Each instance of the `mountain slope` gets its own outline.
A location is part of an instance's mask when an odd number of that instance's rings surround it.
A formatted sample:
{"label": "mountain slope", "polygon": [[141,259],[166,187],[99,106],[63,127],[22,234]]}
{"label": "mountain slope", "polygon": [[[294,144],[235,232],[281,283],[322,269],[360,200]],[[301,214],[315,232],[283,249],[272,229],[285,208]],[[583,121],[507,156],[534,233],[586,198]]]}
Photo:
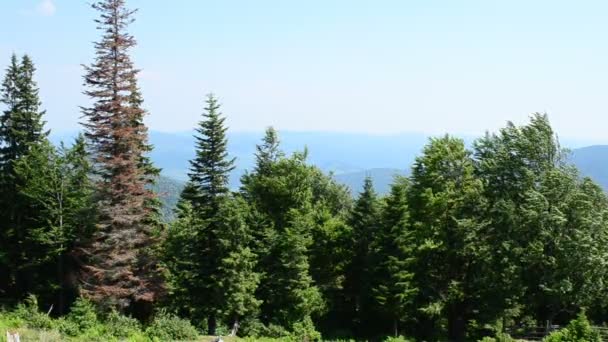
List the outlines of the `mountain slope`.
{"label": "mountain slope", "polygon": [[595,145],[594,146],[590,146],[572,150],[569,159],[579,170],[582,176],[589,177],[602,186],[603,190],[608,190],[608,145]]}
{"label": "mountain slope", "polygon": [[387,194],[390,190],[390,186],[396,176],[405,176],[408,174],[405,170],[389,168],[374,168],[368,170],[334,175],[334,177],[338,182],[347,186],[350,188],[353,195],[357,195],[362,189],[365,177],[371,176],[376,192],[380,194]]}
{"label": "mountain slope", "polygon": [[[289,153],[307,148],[310,162],[326,172],[332,172],[339,182],[348,186],[354,195],[358,193],[366,175],[372,176],[377,193],[386,194],[395,174],[406,175],[414,160],[428,140],[428,135],[414,133],[391,135],[377,135],[357,133],[317,132],[288,132],[280,132],[282,148]],[[170,218],[172,214],[171,209],[177,201],[180,192],[187,177],[189,161],[194,155],[194,140],[192,132],[168,133],[151,131],[150,139],[155,148],[151,155],[156,165],[162,169],[163,176],[156,187],[166,207],[165,214]],[[578,167],[582,176],[589,176],[608,191],[608,145],[595,145],[572,150],[569,161]],[[255,147],[264,134],[260,132],[233,132],[228,135],[230,155],[237,157],[237,168],[231,176],[230,185],[231,189],[237,189],[241,175],[253,166]],[[54,141],[71,141],[76,133],[51,136]],[[465,141],[470,144],[473,138],[465,137]]]}

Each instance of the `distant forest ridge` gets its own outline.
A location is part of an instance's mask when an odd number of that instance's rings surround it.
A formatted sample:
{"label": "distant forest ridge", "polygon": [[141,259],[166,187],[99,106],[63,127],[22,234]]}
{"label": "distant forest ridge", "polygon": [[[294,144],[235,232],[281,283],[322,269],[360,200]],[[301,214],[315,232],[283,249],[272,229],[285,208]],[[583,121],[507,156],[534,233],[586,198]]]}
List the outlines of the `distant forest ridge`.
{"label": "distant forest ridge", "polygon": [[[350,180],[359,179],[367,173],[382,184],[385,177],[391,178],[394,173],[402,174],[408,172],[414,160],[420,153],[430,137],[438,136],[420,133],[406,133],[381,135],[377,134],[309,131],[280,131],[281,143],[287,154],[307,148],[309,162],[317,166],[326,172],[331,172],[341,181],[350,185]],[[153,160],[163,171],[164,176],[180,181],[187,180],[188,161],[194,156],[194,131],[169,133],[156,131],[150,131],[150,140],[154,147],[151,156]],[[561,145],[571,151],[570,159],[579,169],[583,175],[591,177],[603,186],[608,188],[608,168],[602,166],[608,158],[608,145],[595,145],[587,146],[583,140],[562,140]],[[236,169],[231,180],[231,186],[238,186],[238,180],[243,173],[253,167],[255,146],[263,136],[263,132],[228,132],[228,151],[231,156],[236,158]],[[51,132],[51,140],[55,143],[71,141],[79,132]],[[478,137],[474,136],[456,135],[465,141],[468,146]]]}
{"label": "distant forest ridge", "polygon": [[[350,189],[353,196],[361,192],[365,177],[370,176],[376,190],[381,196],[388,193],[395,176],[409,176],[411,166],[429,137],[414,133],[387,136],[349,133],[285,132],[282,137],[286,152],[293,152],[307,148],[309,152],[309,160],[324,171],[333,173],[335,179]],[[173,133],[166,133],[151,131],[151,141],[155,148],[151,155],[155,164],[162,168],[162,176],[156,187],[163,204],[163,215],[169,220],[173,219],[173,209],[186,182],[189,162],[193,155],[193,135],[187,132]],[[608,145],[595,145],[571,149],[568,160],[579,169],[581,176],[589,177],[602,186],[603,190],[608,190]],[[237,168],[231,173],[230,186],[233,190],[239,189],[241,176],[253,167],[254,148],[262,133],[249,132],[245,133],[229,133],[229,153],[237,158]],[[57,135],[52,137],[55,142],[71,140],[69,135]],[[473,141],[474,137],[463,137],[469,146]]]}
{"label": "distant forest ridge", "polygon": [[[364,178],[370,176],[378,193],[386,194],[395,175],[408,175],[414,160],[430,137],[421,133],[407,133],[391,135],[377,135],[360,133],[318,132],[296,132],[286,131],[281,133],[281,138],[285,151],[289,153],[307,148],[309,153],[309,161],[326,172],[332,172],[337,181],[349,187],[354,195],[361,190]],[[171,133],[151,131],[150,138],[155,148],[151,156],[156,165],[161,168],[163,177],[159,185],[161,196],[171,204],[175,203],[186,179],[189,166],[188,162],[194,155],[194,132],[183,132]],[[571,149],[569,159],[579,170],[582,176],[590,177],[608,191],[608,145],[594,145]],[[237,168],[232,172],[230,183],[231,189],[237,189],[242,175],[253,166],[254,149],[264,132],[228,132],[230,155],[236,157]],[[51,138],[56,144],[60,141],[70,141],[77,133],[53,134]],[[568,149],[570,144],[579,146],[580,142],[566,141],[561,144]],[[474,141],[475,137],[463,136],[468,146]]]}

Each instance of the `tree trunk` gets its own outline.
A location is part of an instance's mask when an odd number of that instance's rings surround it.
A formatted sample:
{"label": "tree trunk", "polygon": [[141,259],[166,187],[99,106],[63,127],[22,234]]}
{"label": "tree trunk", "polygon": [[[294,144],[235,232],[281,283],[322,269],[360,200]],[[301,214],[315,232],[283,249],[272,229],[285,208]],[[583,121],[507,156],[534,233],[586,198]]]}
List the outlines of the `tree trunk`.
{"label": "tree trunk", "polygon": [[208,331],[209,335],[214,336],[215,336],[217,325],[216,319],[214,314],[213,314],[208,317]]}
{"label": "tree trunk", "polygon": [[397,337],[399,336],[398,321],[398,319],[396,318],[393,319],[393,324],[394,336]]}
{"label": "tree trunk", "polygon": [[454,305],[449,309],[448,316],[448,341],[455,342],[460,342],[465,341],[466,331],[466,321],[464,315],[464,307],[461,305]]}
{"label": "tree trunk", "polygon": [[239,325],[240,325],[239,322],[238,316],[236,316],[234,321],[232,329],[230,335],[231,337],[235,337],[238,331]]}

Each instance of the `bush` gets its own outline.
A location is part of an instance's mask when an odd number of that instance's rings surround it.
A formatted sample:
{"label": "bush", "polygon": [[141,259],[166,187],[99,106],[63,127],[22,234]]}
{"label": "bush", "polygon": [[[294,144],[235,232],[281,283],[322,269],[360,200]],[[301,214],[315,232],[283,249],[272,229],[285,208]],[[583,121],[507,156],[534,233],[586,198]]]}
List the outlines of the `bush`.
{"label": "bush", "polygon": [[495,337],[491,337],[487,336],[478,341],[482,342],[512,342],[516,341],[508,334],[504,333],[497,333]]}
{"label": "bush", "polygon": [[231,330],[231,329],[227,327],[228,326],[222,324],[218,324],[218,325],[216,328],[215,335],[218,336],[226,336],[230,334]]}
{"label": "bush", "polygon": [[240,324],[237,334],[238,336],[242,336],[255,337],[265,336],[266,329],[267,329],[261,321],[257,319],[244,319]]}
{"label": "bush", "polygon": [[24,303],[18,305],[15,311],[15,315],[19,318],[24,321],[26,325],[30,328],[37,329],[46,329],[48,330],[53,328],[53,319],[46,314],[39,311],[37,298],[33,295],[29,295],[26,299]]}
{"label": "bush", "polygon": [[70,336],[76,336],[80,334],[81,333],[79,325],[76,323],[63,317],[55,321],[55,326],[62,334]]}
{"label": "bush", "polygon": [[69,335],[71,336],[75,336],[83,333],[92,328],[96,327],[99,323],[95,307],[91,302],[86,299],[82,298],[78,298],[74,303],[69,314],[67,316],[67,321],[70,321],[63,327],[69,326],[68,330],[72,331],[76,335]]}
{"label": "bush", "polygon": [[145,332],[148,337],[154,340],[155,339],[162,341],[181,340],[193,340],[198,337],[198,333],[195,327],[188,320],[182,319],[172,314],[170,314],[163,310],[158,313],[151,324],[146,330]]}
{"label": "bush", "polygon": [[306,317],[303,321],[295,323],[292,328],[292,332],[291,336],[297,341],[316,341],[321,339],[321,335],[316,329],[310,317]]}
{"label": "bush", "polygon": [[106,319],[105,323],[107,334],[119,338],[125,338],[136,335],[141,331],[141,327],[140,322],[133,318],[125,316],[120,314],[115,311],[111,311],[108,315]]}
{"label": "bush", "polygon": [[412,342],[415,340],[409,339],[408,338],[401,336],[397,336],[399,337],[388,337],[384,339],[384,342]]}
{"label": "bush", "polygon": [[576,319],[571,321],[565,328],[552,333],[543,340],[545,342],[601,342],[602,340],[600,335],[597,331],[593,329],[584,312],[581,312]]}
{"label": "bush", "polygon": [[291,336],[290,335],[289,331],[281,326],[273,324],[269,324],[266,328],[264,332],[263,330],[262,336],[264,336],[272,338],[285,338],[289,336]]}
{"label": "bush", "polygon": [[0,332],[10,329],[13,329],[22,327],[25,325],[25,321],[19,317],[14,313],[10,312],[0,312]]}

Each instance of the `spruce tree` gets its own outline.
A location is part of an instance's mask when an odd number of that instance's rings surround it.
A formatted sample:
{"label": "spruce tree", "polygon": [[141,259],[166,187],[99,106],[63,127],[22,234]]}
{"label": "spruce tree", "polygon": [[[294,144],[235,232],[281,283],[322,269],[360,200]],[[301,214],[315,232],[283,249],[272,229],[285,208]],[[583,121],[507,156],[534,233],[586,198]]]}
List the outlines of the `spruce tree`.
{"label": "spruce tree", "polygon": [[272,164],[278,161],[278,159],[284,156],[284,154],[280,148],[280,142],[278,132],[271,126],[266,129],[262,144],[256,145],[256,151],[255,158],[256,156],[255,172],[259,174],[267,174],[270,170]]}
{"label": "spruce tree", "polygon": [[[189,183],[182,193],[178,213],[179,220],[173,228],[167,250],[167,257],[171,266],[171,281],[177,294],[174,299],[178,305],[185,300],[195,303],[190,311],[197,320],[206,319],[209,333],[214,335],[218,324],[230,322],[235,332],[240,320],[249,312],[255,311],[258,304],[253,294],[257,286],[257,276],[254,271],[256,256],[247,249],[250,243],[250,231],[244,220],[245,215],[239,201],[231,196],[228,185],[230,173],[234,168],[235,159],[228,157],[225,119],[220,112],[220,105],[214,95],[208,95],[204,114],[197,130],[196,141],[196,154],[191,163]],[[193,232],[185,241],[181,241],[185,230]],[[184,244],[183,251],[173,249],[181,244]],[[245,302],[251,307],[245,309]]]}
{"label": "spruce tree", "polygon": [[83,275],[83,293],[98,303],[124,310],[129,307],[145,315],[162,290],[154,258],[149,255],[149,248],[154,242],[154,225],[150,224],[155,214],[154,206],[149,205],[155,201],[155,195],[148,186],[155,172],[146,161],[145,154],[150,148],[147,142],[147,130],[143,122],[145,112],[141,107],[141,99],[136,79],[138,72],[131,61],[128,51],[136,45],[134,37],[127,32],[128,25],[132,23],[135,10],[126,9],[125,0],[100,0],[91,5],[100,15],[96,22],[102,33],[101,41],[95,43],[96,59],[92,64],[85,67],[85,93],[93,102],[91,106],[82,108],[83,114],[87,120],[84,125],[95,163],[95,170],[98,175],[99,219],[98,229],[85,250],[87,267]]}
{"label": "spruce tree", "polygon": [[268,127],[260,144],[256,144],[255,163],[254,169],[252,173],[247,172],[241,178],[241,185],[240,194],[249,203],[250,213],[248,216],[248,224],[251,228],[253,236],[251,248],[259,257],[258,269],[265,269],[266,259],[269,255],[269,249],[275,236],[276,232],[273,222],[268,214],[268,208],[264,205],[268,202],[265,196],[266,191],[261,180],[273,177],[273,168],[280,159],[284,157],[284,153],[281,149],[278,133],[273,127]]}
{"label": "spruce tree", "polygon": [[353,252],[352,257],[346,268],[346,276],[344,288],[346,300],[350,308],[350,314],[353,322],[360,333],[365,333],[362,331],[371,327],[366,324],[371,317],[368,316],[373,302],[373,297],[371,292],[372,250],[375,235],[379,233],[381,225],[380,209],[380,204],[373,186],[372,180],[369,176],[365,178],[363,190],[360,194],[356,201],[349,220],[349,224],[352,229],[352,234],[351,241]]}
{"label": "spruce tree", "polygon": [[415,246],[409,220],[409,209],[407,201],[409,182],[407,178],[397,177],[391,187],[390,194],[386,197],[384,208],[382,212],[382,229],[376,237],[372,253],[373,253],[372,287],[375,300],[374,310],[392,322],[392,332],[396,337],[403,331],[400,324],[407,320],[413,310],[412,306],[417,289],[414,280],[414,271],[413,267]]}
{"label": "spruce tree", "polygon": [[[256,270],[257,257],[248,246],[251,242],[251,235],[245,220],[248,211],[245,203],[237,197],[225,196],[219,204],[219,210],[212,224],[201,217],[200,212],[194,209],[189,201],[183,201],[178,212],[178,219],[171,225],[165,245],[165,262],[170,272],[168,279],[171,302],[178,312],[200,322],[206,320],[201,328],[209,328],[209,333],[213,334],[211,323],[230,325],[235,335],[241,326],[246,329],[249,322],[255,321],[260,302],[254,297],[259,281],[259,275]],[[213,248],[205,248],[210,243]],[[212,233],[215,238],[211,241]]]}
{"label": "spruce tree", "polygon": [[267,313],[271,322],[293,331],[295,325],[310,320],[312,316],[320,314],[325,305],[319,289],[315,285],[311,275],[308,256],[312,238],[311,229],[314,224],[311,213],[306,207],[301,210],[293,209],[288,213],[288,224],[279,234],[275,242],[273,255],[277,257],[267,280],[270,293],[268,307],[274,308]]}
{"label": "spruce tree", "polygon": [[256,298],[255,294],[260,280],[260,276],[256,269],[257,257],[250,248],[252,235],[246,221],[248,210],[246,203],[239,197],[228,197],[221,205],[218,214],[218,240],[217,251],[221,256],[217,274],[217,288],[216,295],[220,304],[217,310],[217,314],[225,322],[231,326],[231,336],[236,335],[242,323],[246,324],[256,319],[261,301]]}
{"label": "spruce tree", "polygon": [[33,287],[29,288],[30,293],[37,295],[42,302],[57,304],[56,311],[61,313],[66,311],[66,302],[70,300],[78,285],[75,280],[78,270],[72,256],[79,242],[89,236],[94,228],[95,212],[91,197],[93,188],[89,178],[90,166],[82,136],[77,139],[72,147],[68,148],[61,144],[59,149],[46,142],[34,146],[28,155],[15,162],[15,173],[19,181],[18,194],[27,205],[28,225],[23,237],[24,254],[28,261],[21,266],[32,280]]}
{"label": "spruce tree", "polygon": [[259,242],[253,245],[259,257],[258,269],[262,276],[256,297],[262,301],[260,316],[262,322],[270,326],[279,326],[289,331],[294,331],[303,325],[315,330],[307,324],[322,313],[325,303],[319,288],[312,277],[311,260],[313,237],[317,224],[317,215],[321,216],[323,211],[321,201],[315,198],[317,169],[306,164],[306,152],[295,153],[290,157],[285,157],[278,147],[278,140],[273,130],[268,129],[262,143],[258,147],[257,162],[253,172],[243,177],[242,195],[248,202],[251,208],[250,225],[256,228],[256,237]]}
{"label": "spruce tree", "polygon": [[204,217],[212,218],[219,209],[220,197],[224,196],[230,192],[228,186],[230,173],[234,168],[235,159],[228,157],[225,120],[220,111],[220,104],[212,93],[207,96],[205,111],[197,129],[196,142],[196,154],[194,159],[190,161],[191,166],[189,174],[190,182],[197,190],[195,197],[191,199],[194,206],[204,212]]}
{"label": "spruce tree", "polygon": [[21,266],[29,263],[24,243],[25,237],[28,233],[28,203],[19,194],[18,189],[21,184],[15,172],[15,163],[28,155],[33,148],[46,142],[48,132],[44,130],[44,123],[43,119],[44,111],[40,109],[41,104],[38,94],[39,90],[34,79],[35,68],[31,59],[26,55],[19,60],[17,56],[13,55],[0,89],[0,103],[4,104],[5,108],[0,116],[0,252],[0,272],[2,279],[0,283],[0,290],[6,293],[8,298],[18,299],[30,291],[33,285],[29,274]]}

